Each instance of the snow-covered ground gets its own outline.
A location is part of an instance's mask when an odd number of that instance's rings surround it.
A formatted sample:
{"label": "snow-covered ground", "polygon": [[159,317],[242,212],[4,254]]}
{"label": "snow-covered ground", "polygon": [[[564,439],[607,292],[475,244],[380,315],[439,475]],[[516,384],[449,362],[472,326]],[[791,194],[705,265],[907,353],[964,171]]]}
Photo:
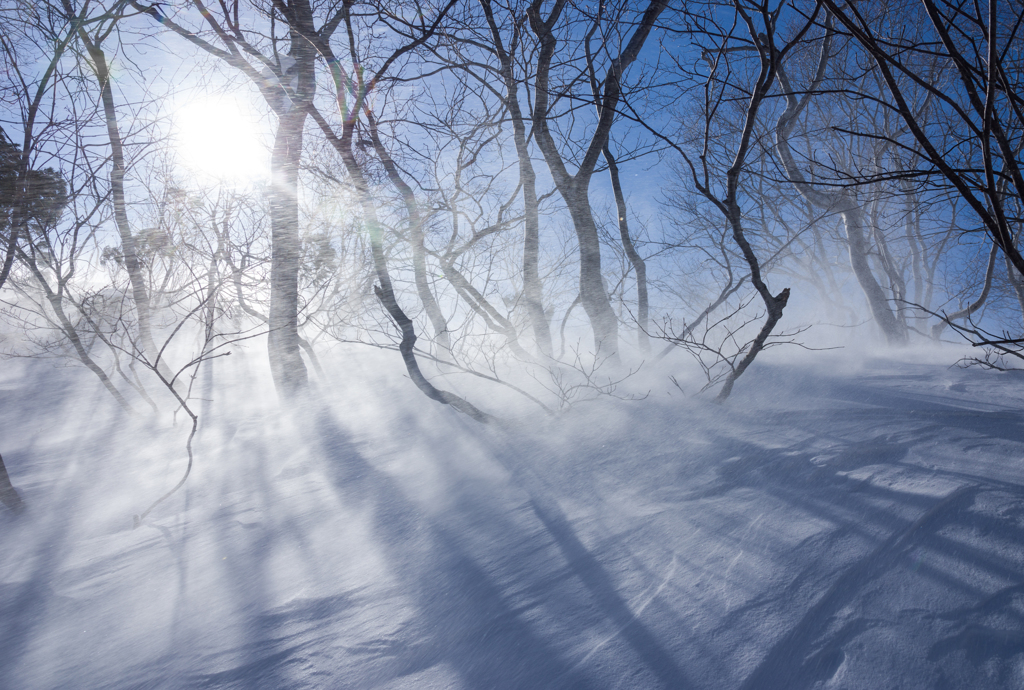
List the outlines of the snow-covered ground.
{"label": "snow-covered ground", "polygon": [[905,351],[872,359],[841,352],[802,353],[791,361],[765,356],[745,375],[724,407],[680,393],[663,373],[649,375],[650,397],[641,401],[598,400],[555,420],[534,414],[505,429],[489,429],[425,399],[398,373],[395,353],[385,353],[390,373],[340,357],[330,362],[317,400],[287,414],[279,410],[265,377],[239,375],[215,389],[188,483],[135,530],[131,519],[180,478],[185,462],[183,425],[126,420],[84,371],[7,361],[0,370],[0,451],[29,509],[18,517],[0,509],[0,685],[4,688],[780,688],[1022,688],[1024,680],[1024,375],[948,368],[958,355],[947,351]]}

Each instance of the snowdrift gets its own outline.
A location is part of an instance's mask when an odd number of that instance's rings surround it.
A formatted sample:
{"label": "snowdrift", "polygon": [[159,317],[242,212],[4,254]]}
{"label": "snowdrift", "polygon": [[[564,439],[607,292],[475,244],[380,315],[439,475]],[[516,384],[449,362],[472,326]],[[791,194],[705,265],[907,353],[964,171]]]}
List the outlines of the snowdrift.
{"label": "snowdrift", "polygon": [[7,688],[780,688],[1024,688],[1024,379],[1012,374],[948,368],[950,354],[908,351],[897,357],[851,361],[845,353],[805,353],[800,361],[759,360],[724,407],[684,395],[659,374],[642,402],[597,401],[558,418],[527,416],[504,429],[487,429],[418,395],[409,380],[335,362],[315,399],[295,410],[280,410],[253,352],[220,373],[195,445],[196,465],[186,485],[133,530],[131,518],[178,480],[186,463],[183,420],[129,421],[83,371],[52,369],[41,363],[5,364],[0,435],[10,475],[29,506],[24,515],[0,514],[0,686]]}

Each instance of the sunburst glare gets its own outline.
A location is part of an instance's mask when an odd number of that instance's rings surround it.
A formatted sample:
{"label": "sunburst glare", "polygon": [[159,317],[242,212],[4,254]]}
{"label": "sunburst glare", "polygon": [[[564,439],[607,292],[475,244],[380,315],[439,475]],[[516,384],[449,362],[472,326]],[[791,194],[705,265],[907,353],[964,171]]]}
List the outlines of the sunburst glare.
{"label": "sunburst glare", "polygon": [[189,102],[176,110],[173,119],[177,150],[184,164],[194,172],[228,184],[243,184],[267,176],[269,168],[268,153],[261,141],[255,117],[233,99],[206,98]]}

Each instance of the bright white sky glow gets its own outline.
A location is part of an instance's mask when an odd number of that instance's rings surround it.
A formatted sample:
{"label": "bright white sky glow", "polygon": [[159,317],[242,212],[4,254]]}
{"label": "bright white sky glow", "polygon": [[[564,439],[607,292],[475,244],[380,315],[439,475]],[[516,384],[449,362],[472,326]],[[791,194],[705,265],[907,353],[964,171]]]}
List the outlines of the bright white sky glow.
{"label": "bright white sky glow", "polygon": [[259,129],[253,116],[231,99],[206,98],[189,102],[175,111],[173,120],[178,153],[183,163],[192,170],[228,184],[243,184],[268,175],[269,169],[268,153],[259,136]]}

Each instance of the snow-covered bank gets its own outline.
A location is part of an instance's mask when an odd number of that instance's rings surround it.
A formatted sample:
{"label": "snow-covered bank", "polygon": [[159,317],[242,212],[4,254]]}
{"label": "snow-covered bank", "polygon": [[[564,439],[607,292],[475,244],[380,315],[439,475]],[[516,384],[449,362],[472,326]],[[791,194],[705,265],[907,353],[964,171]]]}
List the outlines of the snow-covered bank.
{"label": "snow-covered bank", "polygon": [[2,453],[30,509],[20,517],[0,512],[0,686],[14,688],[888,688],[1017,688],[1024,684],[1024,377],[954,369],[919,354],[849,363],[840,353],[820,353],[752,368],[725,407],[685,397],[667,384],[639,402],[598,401],[555,421],[534,416],[505,431],[486,429],[421,397],[406,380],[362,372],[321,393],[322,400],[287,416],[254,393],[267,383],[240,377],[212,403],[211,420],[197,442],[196,467],[187,484],[134,531],[130,519],[182,476],[185,429],[126,421],[84,373],[30,366],[0,382]]}

